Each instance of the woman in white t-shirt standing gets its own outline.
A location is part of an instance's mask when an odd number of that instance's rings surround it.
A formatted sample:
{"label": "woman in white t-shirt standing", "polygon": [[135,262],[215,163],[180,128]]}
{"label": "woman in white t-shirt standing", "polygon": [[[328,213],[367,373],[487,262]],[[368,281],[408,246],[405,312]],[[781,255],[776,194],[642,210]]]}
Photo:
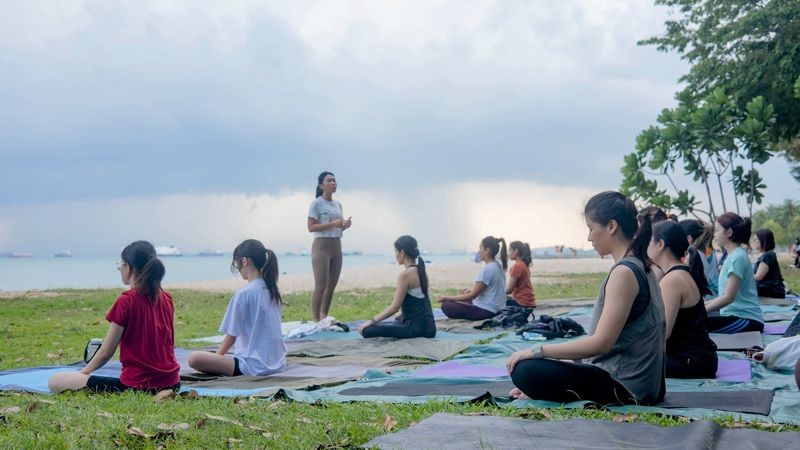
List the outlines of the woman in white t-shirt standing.
{"label": "woman in white t-shirt standing", "polygon": [[331,197],[337,188],[335,174],[325,171],[318,176],[318,185],[316,189],[316,197],[310,206],[308,216],[308,231],[313,233],[314,239],[312,246],[312,266],[315,282],[315,286],[311,301],[312,316],[315,323],[327,318],[342,266],[342,257],[341,242],[342,232],[351,226],[351,218],[343,219],[342,205]]}
{"label": "woman in white t-shirt standing", "polygon": [[[216,353],[197,351],[190,354],[188,361],[190,367],[201,372],[219,375],[232,376],[246,375],[253,376],[262,376],[284,371],[286,363],[286,349],[281,332],[281,318],[282,314],[281,297],[277,286],[278,274],[278,264],[276,254],[267,248],[258,240],[251,239],[243,242],[234,249],[231,271],[239,273],[249,283],[237,291],[230,301],[219,329],[225,336]],[[233,357],[225,356],[231,347],[235,348]]]}

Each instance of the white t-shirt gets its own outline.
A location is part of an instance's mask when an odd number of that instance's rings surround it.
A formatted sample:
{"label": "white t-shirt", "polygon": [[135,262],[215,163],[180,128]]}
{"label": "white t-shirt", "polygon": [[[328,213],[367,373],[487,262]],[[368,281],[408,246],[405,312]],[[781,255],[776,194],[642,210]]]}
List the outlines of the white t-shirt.
{"label": "white t-shirt", "polygon": [[282,338],[281,327],[282,308],[279,302],[273,300],[264,280],[258,279],[252,281],[237,291],[230,301],[219,329],[221,333],[236,337],[234,348],[234,355],[239,361],[239,368],[243,375],[266,375],[284,370],[286,365],[286,347]]}
{"label": "white t-shirt", "polygon": [[473,300],[472,304],[481,308],[492,312],[496,312],[504,308],[506,303],[506,283],[504,274],[500,264],[496,260],[486,264],[473,281],[482,283],[486,286],[476,299]]}
{"label": "white t-shirt", "polygon": [[[326,224],[337,219],[343,218],[342,205],[336,200],[329,201],[321,196],[315,199],[311,204],[308,213],[308,217],[316,220],[321,224]],[[343,229],[339,228],[332,228],[326,230],[313,232],[314,237],[326,237],[341,238]]]}

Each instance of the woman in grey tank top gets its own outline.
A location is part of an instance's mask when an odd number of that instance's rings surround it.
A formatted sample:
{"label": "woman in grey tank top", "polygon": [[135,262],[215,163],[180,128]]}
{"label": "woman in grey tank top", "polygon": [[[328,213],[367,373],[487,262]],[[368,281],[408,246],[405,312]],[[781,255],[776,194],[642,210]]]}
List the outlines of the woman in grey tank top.
{"label": "woman in grey tank top", "polygon": [[508,369],[516,388],[509,394],[518,398],[524,397],[565,403],[580,400],[593,401],[602,404],[654,404],[663,400],[665,389],[665,330],[664,309],[658,285],[647,263],[646,251],[651,237],[651,217],[642,217],[641,227],[637,223],[637,212],[634,203],[620,193],[608,191],[595,195],[587,204],[584,213],[589,232],[588,239],[600,255],[612,255],[615,263],[601,287],[594,307],[589,336],[561,344],[543,345],[536,349],[515,352],[508,360]]}

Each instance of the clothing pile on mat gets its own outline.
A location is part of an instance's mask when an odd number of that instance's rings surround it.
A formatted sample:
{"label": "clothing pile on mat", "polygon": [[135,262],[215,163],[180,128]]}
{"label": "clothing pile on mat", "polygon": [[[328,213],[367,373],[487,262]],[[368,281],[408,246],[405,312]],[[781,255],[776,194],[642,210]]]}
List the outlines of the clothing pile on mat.
{"label": "clothing pile on mat", "polygon": [[586,334],[584,328],[576,321],[568,317],[553,317],[546,315],[541,315],[539,319],[527,325],[516,333],[519,335],[524,335],[528,333],[533,333],[540,334],[548,339],[559,338],[566,338],[578,336]]}
{"label": "clothing pile on mat", "polygon": [[527,325],[530,317],[531,321],[535,317],[533,313],[533,308],[509,306],[502,309],[491,319],[485,321],[474,328],[480,330],[498,327],[509,328],[516,328]]}

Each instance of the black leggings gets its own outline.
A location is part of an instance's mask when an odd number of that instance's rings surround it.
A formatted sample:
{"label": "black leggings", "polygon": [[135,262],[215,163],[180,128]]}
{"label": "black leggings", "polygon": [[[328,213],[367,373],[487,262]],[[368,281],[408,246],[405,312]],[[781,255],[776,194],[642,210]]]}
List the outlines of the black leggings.
{"label": "black leggings", "polygon": [[756,331],[763,332],[764,324],[754,320],[736,317],[737,316],[707,316],[707,326],[710,333],[732,334],[741,332]]}
{"label": "black leggings", "polygon": [[435,324],[431,323],[428,327],[416,325],[415,327],[411,321],[398,323],[379,323],[368,326],[363,331],[363,338],[384,337],[388,337],[400,339],[421,337],[430,338],[434,338],[436,334],[436,329]]}
{"label": "black leggings", "polygon": [[694,379],[697,378],[707,378],[711,379],[715,378],[718,367],[718,359],[715,352],[714,354],[693,356],[671,355],[666,355],[666,376],[670,378]]}
{"label": "black leggings", "polygon": [[576,401],[591,401],[604,405],[612,405],[632,404],[636,403],[635,397],[619,382],[604,370],[591,364],[577,363],[544,358],[540,359],[526,359],[517,363],[511,375],[512,380],[515,386],[532,399],[542,400],[565,403]]}
{"label": "black leggings", "polygon": [[477,321],[490,319],[497,314],[469,303],[448,300],[441,303],[441,307],[442,311],[447,317],[455,319],[463,319],[473,321]]}
{"label": "black leggings", "polygon": [[137,388],[128,386],[122,383],[119,378],[91,375],[87,381],[87,389],[92,392],[101,393],[120,393],[129,390],[148,393],[149,394],[154,395],[163,390],[172,390],[176,392],[180,391],[181,385],[179,381],[176,385],[159,388]]}

